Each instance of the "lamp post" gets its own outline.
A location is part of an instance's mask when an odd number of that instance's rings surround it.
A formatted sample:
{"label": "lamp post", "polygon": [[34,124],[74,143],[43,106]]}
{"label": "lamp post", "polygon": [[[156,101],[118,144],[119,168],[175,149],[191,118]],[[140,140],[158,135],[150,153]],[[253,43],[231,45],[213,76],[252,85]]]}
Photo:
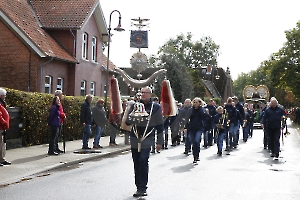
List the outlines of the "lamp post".
{"label": "lamp post", "polygon": [[105,94],[105,104],[104,106],[108,116],[107,101],[107,97],[109,88],[108,84],[109,74],[109,60],[110,48],[111,32],[110,34],[111,30],[111,17],[114,12],[118,12],[119,14],[119,21],[118,26],[113,30],[120,31],[124,31],[123,27],[122,29],[121,26],[121,13],[117,10],[113,10],[110,14],[109,22],[108,33],[108,44],[107,61],[106,77]]}
{"label": "lamp post", "polygon": [[211,77],[212,81],[211,79],[212,85],[212,97],[214,98],[213,92],[214,86],[214,81],[213,83],[214,75],[214,71],[217,71],[217,76],[216,74],[215,78],[217,81],[220,77],[218,73],[218,68],[214,68],[216,69],[212,69]]}

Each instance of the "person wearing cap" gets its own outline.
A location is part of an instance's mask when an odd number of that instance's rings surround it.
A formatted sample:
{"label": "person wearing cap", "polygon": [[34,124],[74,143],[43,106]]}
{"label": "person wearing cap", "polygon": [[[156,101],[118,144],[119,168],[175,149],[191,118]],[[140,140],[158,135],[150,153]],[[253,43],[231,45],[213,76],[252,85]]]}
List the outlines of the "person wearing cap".
{"label": "person wearing cap", "polygon": [[81,106],[80,117],[80,122],[82,123],[84,131],[83,129],[82,147],[82,149],[91,149],[88,145],[89,138],[92,132],[91,130],[91,126],[93,122],[91,106],[91,103],[93,99],[93,95],[89,94],[88,95],[87,94],[84,102],[83,102]]}
{"label": "person wearing cap", "polygon": [[200,160],[199,156],[200,152],[200,147],[201,137],[204,130],[204,126],[203,122],[205,115],[205,111],[202,106],[205,102],[203,103],[202,99],[198,97],[197,97],[193,99],[193,104],[192,108],[189,109],[189,115],[188,113],[189,118],[188,122],[186,125],[185,129],[187,129],[187,131],[192,147],[193,159],[194,157],[193,163],[195,164]]}
{"label": "person wearing cap", "polygon": [[8,162],[5,158],[6,152],[6,130],[9,129],[10,125],[10,117],[6,109],[6,104],[5,99],[7,91],[5,89],[1,88],[0,89],[0,166],[6,165],[10,165],[11,163],[12,162]]}
{"label": "person wearing cap", "polygon": [[60,149],[59,148],[58,144],[59,138],[60,137],[63,124],[64,121],[66,117],[66,113],[65,115],[62,104],[63,92],[60,90],[56,90],[54,94],[54,95],[59,97],[60,101],[59,111],[60,113],[60,120],[61,126],[60,124],[59,129],[58,136],[56,138],[55,145],[54,147],[56,152],[58,153],[62,153],[65,152]]}
{"label": "person wearing cap", "polygon": [[94,122],[95,125],[96,123],[96,131],[94,137],[93,148],[98,149],[98,148],[102,148],[102,146],[100,146],[100,139],[106,123],[107,123],[106,110],[105,112],[104,105],[105,101],[103,99],[99,99],[96,104],[92,109],[92,115]]}

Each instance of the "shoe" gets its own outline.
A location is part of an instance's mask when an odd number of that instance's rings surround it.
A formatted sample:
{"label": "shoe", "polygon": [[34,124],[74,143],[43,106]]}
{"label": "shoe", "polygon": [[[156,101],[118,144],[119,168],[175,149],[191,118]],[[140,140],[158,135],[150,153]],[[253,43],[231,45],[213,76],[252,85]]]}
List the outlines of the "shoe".
{"label": "shoe", "polygon": [[153,150],[149,153],[153,153],[154,155],[155,151]]}
{"label": "shoe", "polygon": [[59,149],[55,152],[59,153],[63,153],[65,152]]}
{"label": "shoe", "polygon": [[222,155],[222,151],[218,151],[217,153],[220,157]]}
{"label": "shoe", "polygon": [[4,165],[11,165],[11,162],[5,161],[0,164]]}
{"label": "shoe", "polygon": [[173,147],[174,147],[177,145],[175,144],[170,145]]}
{"label": "shoe", "polygon": [[155,151],[158,153],[160,153],[160,151]]}
{"label": "shoe", "polygon": [[275,154],[273,153],[269,156],[271,157],[275,157]]}
{"label": "shoe", "polygon": [[97,146],[93,146],[94,149],[99,149],[101,147]]}
{"label": "shoe", "polygon": [[0,167],[2,167],[4,165],[0,163]]}
{"label": "shoe", "polygon": [[[275,156],[275,158],[279,158],[279,153],[276,153]],[[2,164],[4,164],[3,162]]]}
{"label": "shoe", "polygon": [[48,152],[48,155],[53,155],[57,156],[59,154],[56,152]]}
{"label": "shoe", "polygon": [[87,149],[92,149],[89,147],[83,147],[81,148],[86,150]]}
{"label": "shoe", "polygon": [[184,154],[188,154],[188,151],[184,151],[183,155]]}
{"label": "shoe", "polygon": [[201,160],[197,157],[198,158],[194,158],[195,161],[199,161]]}
{"label": "shoe", "polygon": [[168,148],[169,147],[165,147],[163,148],[167,150]]}
{"label": "shoe", "polygon": [[195,160],[194,159],[193,164],[196,164],[198,162]]}
{"label": "shoe", "polygon": [[147,196],[147,195],[146,191],[141,191],[137,190],[133,195],[133,197],[136,197]]}
{"label": "shoe", "polygon": [[109,146],[118,146],[118,144],[114,143],[109,143]]}

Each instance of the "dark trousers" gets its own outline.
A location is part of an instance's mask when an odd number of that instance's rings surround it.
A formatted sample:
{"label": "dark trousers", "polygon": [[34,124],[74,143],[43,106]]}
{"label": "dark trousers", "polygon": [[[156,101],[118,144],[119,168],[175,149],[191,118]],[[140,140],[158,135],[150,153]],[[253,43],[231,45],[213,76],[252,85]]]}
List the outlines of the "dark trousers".
{"label": "dark trousers", "polygon": [[147,188],[148,178],[149,166],[148,162],[150,153],[150,148],[142,148],[140,153],[137,148],[131,148],[133,163],[134,162],[135,183],[137,190],[141,191],[145,191]]}
{"label": "dark trousers", "polygon": [[60,135],[61,135],[62,125],[59,126],[58,134],[55,140],[55,142],[54,151],[58,152],[59,150],[58,144]]}
{"label": "dark trousers", "polygon": [[271,153],[278,154],[279,154],[279,150],[280,134],[280,128],[268,128],[269,142],[268,147],[269,145],[269,149],[273,152]]}
{"label": "dark trousers", "polygon": [[180,144],[179,128],[179,123],[178,125],[175,121],[171,127],[171,132],[172,144]]}
{"label": "dark trousers", "polygon": [[59,132],[59,126],[50,126],[51,134],[49,144],[49,148],[48,153],[52,153],[56,152],[55,146],[55,142],[57,139]]}
{"label": "dark trousers", "polygon": [[269,142],[268,143],[269,140],[268,129],[264,129],[264,137],[263,141],[265,149],[267,147]]}

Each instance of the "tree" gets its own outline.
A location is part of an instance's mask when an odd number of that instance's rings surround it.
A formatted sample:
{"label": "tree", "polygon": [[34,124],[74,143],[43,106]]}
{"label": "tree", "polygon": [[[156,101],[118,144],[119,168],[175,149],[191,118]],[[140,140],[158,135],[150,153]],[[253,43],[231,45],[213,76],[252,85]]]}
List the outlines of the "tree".
{"label": "tree", "polygon": [[199,41],[194,42],[192,39],[192,34],[188,32],[186,36],[182,34],[178,35],[175,39],[170,39],[159,49],[157,57],[153,56],[149,59],[153,66],[158,66],[167,69],[167,77],[170,81],[174,94],[175,98],[180,101],[184,101],[184,99],[189,98],[196,96],[203,98],[205,93],[205,88],[201,80],[201,75],[202,67],[210,66],[217,67],[217,58],[219,54],[219,46],[213,42],[212,38],[208,37],[203,37],[199,39]]}

